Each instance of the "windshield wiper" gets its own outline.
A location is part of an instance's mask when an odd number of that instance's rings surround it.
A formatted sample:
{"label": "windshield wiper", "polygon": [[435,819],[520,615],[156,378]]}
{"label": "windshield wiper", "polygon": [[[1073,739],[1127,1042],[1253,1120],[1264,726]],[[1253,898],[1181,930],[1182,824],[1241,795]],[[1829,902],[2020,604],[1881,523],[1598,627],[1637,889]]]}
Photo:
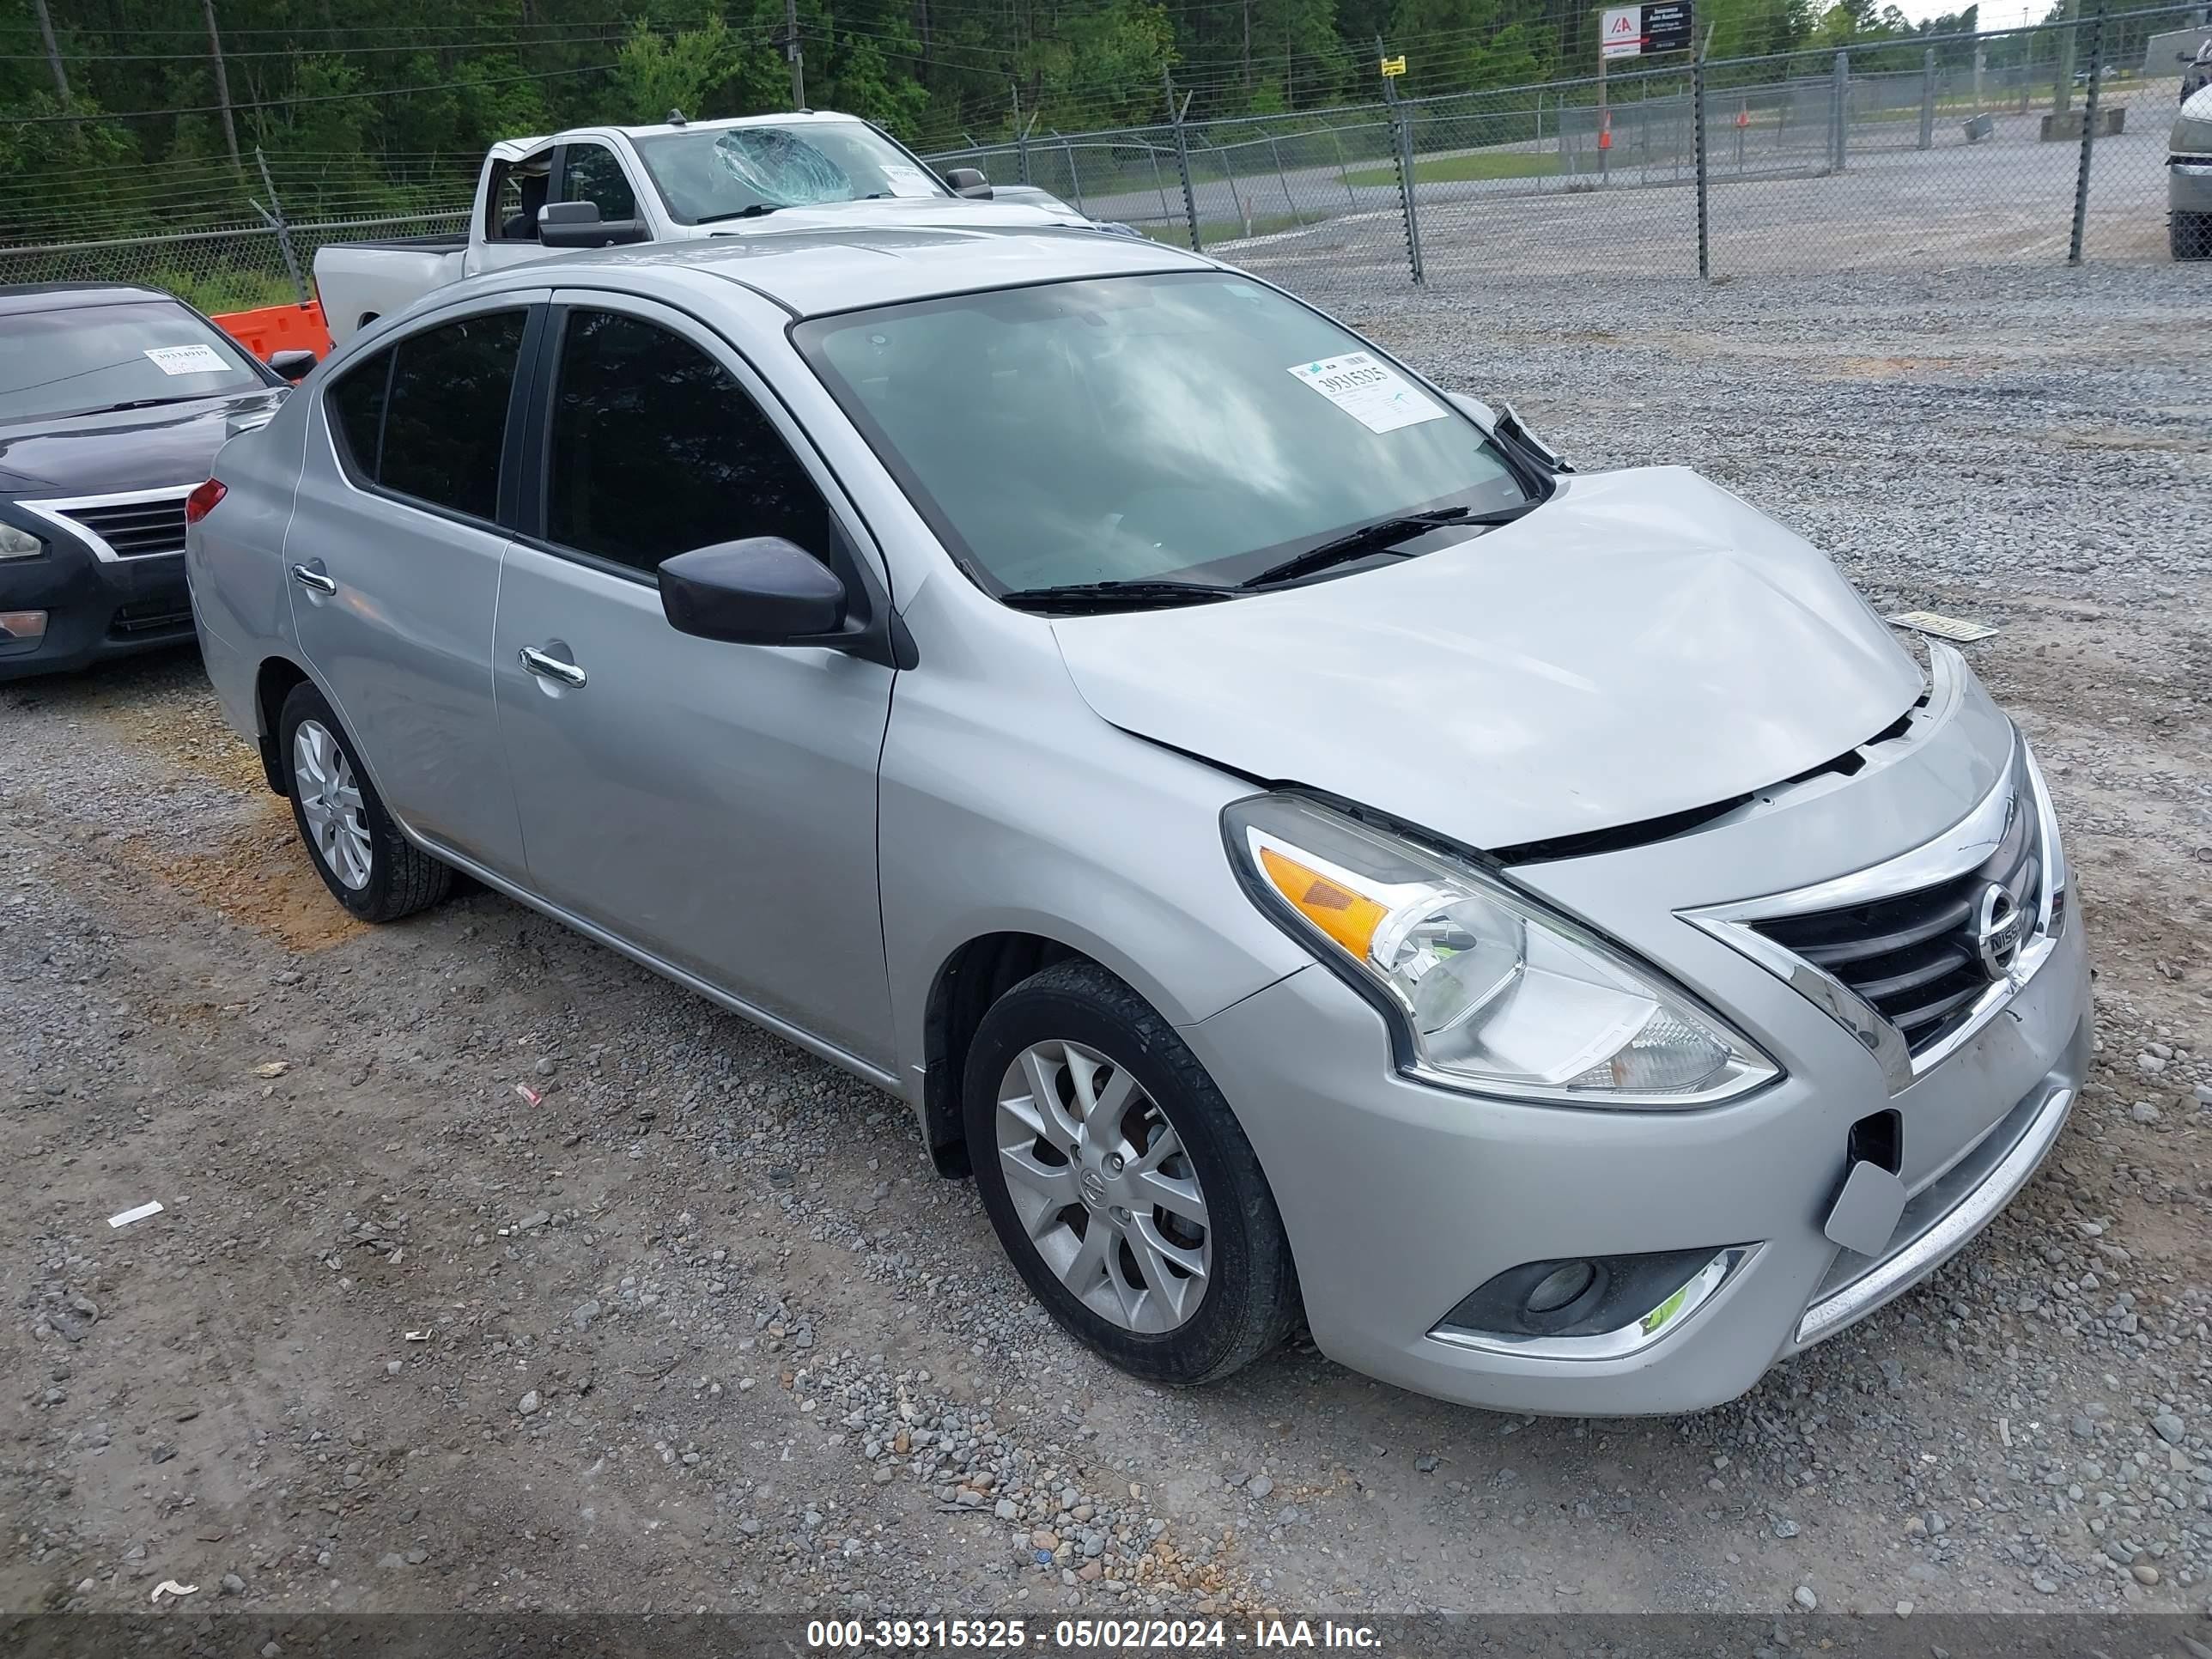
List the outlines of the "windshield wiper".
{"label": "windshield wiper", "polygon": [[1017,609],[1047,613],[1079,614],[1160,607],[1234,598],[1237,589],[1209,584],[1161,580],[1110,580],[1017,590],[1000,595],[1001,602]]}
{"label": "windshield wiper", "polygon": [[1337,537],[1263,570],[1237,585],[1246,590],[1297,579],[1406,540],[1427,530],[1450,526],[1494,526],[1512,521],[1533,508],[1538,503],[1531,500],[1487,513],[1475,514],[1463,506],[1386,518]]}
{"label": "windshield wiper", "polygon": [[700,225],[716,223],[738,219],[763,216],[778,210],[783,204],[756,203],[742,209],[701,216],[692,222]]}
{"label": "windshield wiper", "polygon": [[229,392],[208,392],[198,393],[150,398],[120,402],[104,406],[95,412],[119,412],[201,400],[211,397],[234,395]]}

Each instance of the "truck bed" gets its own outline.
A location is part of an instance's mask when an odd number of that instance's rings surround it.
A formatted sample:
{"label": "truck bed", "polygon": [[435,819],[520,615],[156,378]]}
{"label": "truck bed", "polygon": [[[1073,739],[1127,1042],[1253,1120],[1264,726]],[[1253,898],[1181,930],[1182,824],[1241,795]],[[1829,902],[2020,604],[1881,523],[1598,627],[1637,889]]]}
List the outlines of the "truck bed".
{"label": "truck bed", "polygon": [[468,231],[464,230],[398,238],[349,240],[343,245],[352,248],[404,250],[416,252],[449,252],[465,248],[469,240]]}

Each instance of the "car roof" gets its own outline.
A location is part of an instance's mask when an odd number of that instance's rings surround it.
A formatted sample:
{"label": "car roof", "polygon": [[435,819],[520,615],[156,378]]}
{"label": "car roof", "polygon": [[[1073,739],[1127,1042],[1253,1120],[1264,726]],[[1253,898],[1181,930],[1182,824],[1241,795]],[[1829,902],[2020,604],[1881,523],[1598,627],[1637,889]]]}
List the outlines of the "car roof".
{"label": "car roof", "polygon": [[635,288],[649,272],[694,285],[726,282],[750,289],[801,318],[975,291],[1085,278],[1218,268],[1210,260],[1158,242],[1061,222],[1038,210],[957,201],[895,204],[854,203],[813,210],[789,209],[776,214],[777,230],[576,254],[510,268],[476,284],[476,291],[545,284]]}
{"label": "car roof", "polygon": [[180,303],[174,295],[161,290],[126,283],[45,283],[0,286],[0,315],[81,307],[87,306],[151,301]]}

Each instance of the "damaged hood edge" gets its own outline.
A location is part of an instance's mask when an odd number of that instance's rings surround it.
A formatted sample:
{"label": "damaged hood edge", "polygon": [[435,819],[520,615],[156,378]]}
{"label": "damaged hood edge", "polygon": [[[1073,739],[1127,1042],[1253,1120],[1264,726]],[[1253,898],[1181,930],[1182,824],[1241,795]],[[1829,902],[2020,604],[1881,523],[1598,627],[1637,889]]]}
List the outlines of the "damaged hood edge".
{"label": "damaged hood edge", "polygon": [[1727,491],[1683,468],[1565,476],[1553,501],[1519,521],[1401,564],[1222,605],[1056,620],[1054,633],[1079,694],[1108,723],[1248,775],[1322,790],[1475,847],[1494,848],[1616,828],[1706,806],[1771,785],[1840,756],[1899,719],[1922,691],[1921,670],[1890,630],[1816,549]]}

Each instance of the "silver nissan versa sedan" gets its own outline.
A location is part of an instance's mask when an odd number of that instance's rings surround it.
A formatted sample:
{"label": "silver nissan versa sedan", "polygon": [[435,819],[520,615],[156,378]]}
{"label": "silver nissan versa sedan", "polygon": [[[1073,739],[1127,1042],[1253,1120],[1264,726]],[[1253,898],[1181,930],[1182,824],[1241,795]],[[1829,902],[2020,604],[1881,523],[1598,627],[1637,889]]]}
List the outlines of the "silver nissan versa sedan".
{"label": "silver nissan versa sedan", "polygon": [[230,442],[193,504],[187,566],[208,668],[337,902],[374,921],[433,904],[463,870],[908,1100],[939,1170],[968,1175],[1027,1286],[1066,1328],[1133,1374],[1189,1384],[1245,1365],[1301,1322],[1341,1363],[1445,1399],[1541,1413],[1668,1412],[1718,1403],[1929,1273],[2021,1188],[2057,1137],[2088,1060],[2087,968],[2048,793],[2023,738],[1950,649],[1926,672],[1814,547],[1680,467],[1574,472],[1510,416],[1460,398],[1280,290],[1188,252],[1073,228],[969,227],[895,219],[551,260],[459,284],[349,341],[264,428]]}

